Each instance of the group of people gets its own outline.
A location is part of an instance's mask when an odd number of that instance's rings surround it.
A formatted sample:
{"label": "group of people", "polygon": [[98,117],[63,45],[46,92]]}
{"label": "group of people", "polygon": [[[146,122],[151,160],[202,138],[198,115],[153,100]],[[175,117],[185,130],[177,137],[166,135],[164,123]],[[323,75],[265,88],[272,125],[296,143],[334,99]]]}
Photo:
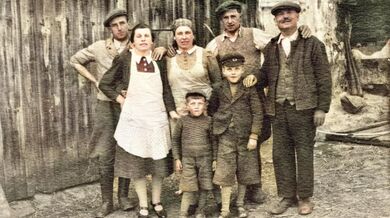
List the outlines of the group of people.
{"label": "group of people", "polygon": [[[94,83],[98,91],[95,122],[92,140],[96,145],[90,157],[99,159],[102,204],[95,217],[104,217],[113,211],[113,185],[114,175],[118,177],[118,201],[121,209],[130,210],[136,206],[128,197],[130,178],[138,197],[138,217],[149,217],[146,175],[152,175],[151,187],[152,191],[151,206],[158,217],[168,217],[161,200],[162,181],[175,170],[181,173],[180,188],[183,193],[179,217],[191,216],[191,207],[197,204],[196,217],[204,217],[209,191],[213,192],[221,217],[231,217],[230,209],[232,188],[238,182],[236,205],[239,217],[246,217],[245,200],[261,204],[266,196],[261,190],[261,169],[260,148],[262,143],[270,137],[272,122],[273,142],[273,156],[278,194],[283,199],[271,208],[271,214],[281,214],[298,202],[299,214],[310,214],[314,208],[310,198],[313,194],[313,151],[316,126],[322,125],[329,108],[331,96],[331,80],[325,47],[317,38],[311,35],[307,27],[298,28],[300,5],[288,1],[280,2],[273,7],[271,12],[281,33],[273,38],[260,29],[242,27],[240,23],[241,3],[229,0],[219,5],[215,13],[225,27],[223,33],[210,42],[205,49],[195,44],[194,24],[189,20],[182,18],[175,20],[172,26],[175,52],[167,57],[163,57],[168,49],[154,47],[154,36],[151,28],[142,22],[129,30],[127,11],[115,8],[105,19],[104,24],[112,33],[112,38],[96,42],[72,56],[70,62],[79,73]],[[97,63],[96,75],[89,72],[85,65],[93,60]],[[266,59],[261,67],[261,52]]]}

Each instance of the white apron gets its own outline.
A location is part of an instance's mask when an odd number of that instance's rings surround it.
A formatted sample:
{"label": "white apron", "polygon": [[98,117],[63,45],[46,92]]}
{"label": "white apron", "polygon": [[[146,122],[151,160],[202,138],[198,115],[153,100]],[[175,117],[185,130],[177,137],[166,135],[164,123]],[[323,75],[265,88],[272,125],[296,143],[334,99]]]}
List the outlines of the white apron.
{"label": "white apron", "polygon": [[131,75],[126,97],[114,136],[119,146],[129,153],[144,158],[151,158],[155,160],[162,159],[166,157],[171,147],[171,143],[169,125],[168,119],[162,95],[163,90],[160,72],[157,64],[153,61],[155,72],[151,73],[138,72],[134,58],[131,60]]}

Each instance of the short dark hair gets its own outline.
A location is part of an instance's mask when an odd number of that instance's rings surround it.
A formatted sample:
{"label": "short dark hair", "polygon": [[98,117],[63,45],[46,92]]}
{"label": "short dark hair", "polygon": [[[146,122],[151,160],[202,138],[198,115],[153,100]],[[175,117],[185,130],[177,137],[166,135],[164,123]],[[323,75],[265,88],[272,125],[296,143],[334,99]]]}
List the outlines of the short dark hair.
{"label": "short dark hair", "polygon": [[134,43],[132,42],[134,42],[135,34],[135,30],[139,29],[143,29],[145,28],[150,29],[152,40],[154,42],[155,37],[152,30],[150,26],[144,23],[140,23],[136,25],[132,28],[132,30],[130,36],[130,42]]}

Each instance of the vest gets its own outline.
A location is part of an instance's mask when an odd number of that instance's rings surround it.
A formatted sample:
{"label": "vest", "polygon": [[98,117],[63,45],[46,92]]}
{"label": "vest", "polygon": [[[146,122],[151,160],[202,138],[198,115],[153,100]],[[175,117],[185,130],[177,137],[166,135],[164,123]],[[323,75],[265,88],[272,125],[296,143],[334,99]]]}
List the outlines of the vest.
{"label": "vest", "polygon": [[289,101],[292,106],[295,102],[294,97],[293,76],[288,59],[285,54],[283,47],[281,44],[278,44],[279,58],[279,73],[276,90],[276,102],[280,104],[282,104],[287,100]]}
{"label": "vest", "polygon": [[[261,55],[260,51],[256,47],[253,36],[253,29],[249,28],[241,27],[240,34],[234,42],[231,41],[227,38],[223,40],[224,35],[222,35],[216,39],[217,44],[218,48],[218,54],[217,58],[218,60],[223,56],[229,53],[238,52],[245,57],[245,62],[244,66],[245,66],[244,73],[249,73],[256,74],[261,67],[260,62]],[[248,74],[242,75],[244,76]]]}

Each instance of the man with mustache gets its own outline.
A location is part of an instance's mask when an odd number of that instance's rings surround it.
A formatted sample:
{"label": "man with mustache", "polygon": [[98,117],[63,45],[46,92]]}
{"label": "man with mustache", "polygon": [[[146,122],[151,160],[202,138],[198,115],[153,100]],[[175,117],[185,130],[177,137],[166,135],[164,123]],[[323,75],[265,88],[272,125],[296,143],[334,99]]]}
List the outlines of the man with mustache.
{"label": "man with mustache", "polygon": [[[255,28],[250,28],[242,27],[240,18],[242,9],[241,3],[237,1],[228,0],[219,5],[215,11],[217,16],[223,24],[224,29],[223,33],[219,35],[215,38],[207,45],[206,49],[219,59],[222,56],[239,51],[245,58],[245,72],[248,73],[242,76],[246,78],[243,83],[247,86],[256,82],[255,77],[250,75],[246,77],[249,74],[257,74],[261,66],[261,53],[263,52],[266,45],[272,37],[262,30]],[[259,134],[258,143],[257,147],[259,151],[258,163],[260,167],[260,176],[261,174],[261,170],[260,145],[271,136],[271,124],[268,116],[264,116],[263,121],[263,125]],[[261,181],[258,184],[247,186],[247,192],[246,199],[259,204],[265,201],[265,195],[261,189]],[[305,39],[311,35],[310,30],[307,26],[303,26],[301,33]],[[264,103],[265,96],[263,87],[258,87],[257,90],[261,101]]]}
{"label": "man with mustache", "polygon": [[270,11],[275,17],[275,21],[281,33],[270,41],[265,48],[265,60],[262,67],[259,80],[262,86],[268,87],[269,92],[266,101],[266,113],[271,117],[273,133],[273,159],[278,195],[283,199],[270,209],[271,214],[281,214],[298,202],[298,213],[302,215],[310,214],[314,208],[310,198],[313,196],[314,181],[313,158],[313,152],[316,127],[323,124],[331,102],[331,81],[329,65],[324,44],[315,37],[302,38],[298,33],[297,25],[301,9],[300,5],[287,1],[276,4]]}

